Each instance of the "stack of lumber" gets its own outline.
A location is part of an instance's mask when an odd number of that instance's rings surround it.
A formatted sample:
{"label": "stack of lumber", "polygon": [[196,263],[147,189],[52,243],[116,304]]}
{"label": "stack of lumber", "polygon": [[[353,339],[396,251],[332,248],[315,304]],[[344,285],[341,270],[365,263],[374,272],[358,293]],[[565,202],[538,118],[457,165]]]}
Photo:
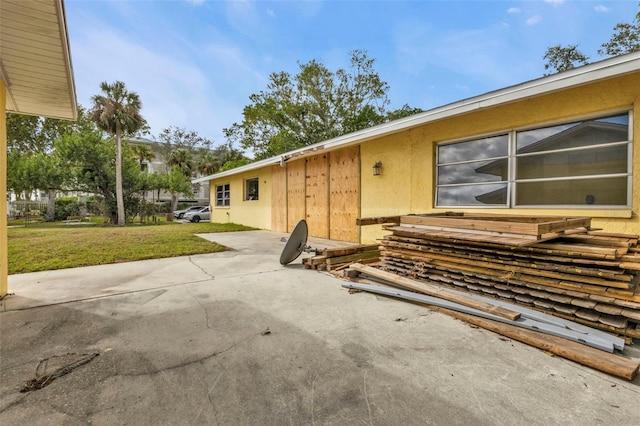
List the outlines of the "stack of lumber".
{"label": "stack of lumber", "polygon": [[316,255],[312,257],[304,258],[302,262],[306,270],[311,269],[333,271],[339,271],[346,268],[350,265],[357,262],[364,264],[369,264],[378,262],[380,254],[379,245],[374,243],[373,245],[356,245],[338,248],[328,248],[317,251]]}
{"label": "stack of lumber", "polygon": [[589,218],[564,218],[528,216],[447,214],[448,215],[402,216],[399,224],[384,225],[392,233],[382,240],[380,267],[387,271],[452,288],[508,301],[629,338],[640,338],[640,250],[638,235],[615,234],[591,230]]}
{"label": "stack of lumber", "polygon": [[608,333],[534,310],[498,300],[445,288],[441,286],[400,276],[396,274],[366,265],[352,264],[344,274],[350,281],[341,285],[351,290],[362,291],[387,296],[420,304],[472,324],[598,370],[632,381],[637,375],[640,365],[638,361],[614,354],[615,350],[624,351],[624,340]]}

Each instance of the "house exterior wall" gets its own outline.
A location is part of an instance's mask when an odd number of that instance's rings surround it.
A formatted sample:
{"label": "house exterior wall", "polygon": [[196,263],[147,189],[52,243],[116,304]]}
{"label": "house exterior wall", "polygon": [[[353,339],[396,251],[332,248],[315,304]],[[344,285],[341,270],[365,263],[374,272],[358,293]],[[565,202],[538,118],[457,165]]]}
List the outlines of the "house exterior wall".
{"label": "house exterior wall", "polygon": [[[211,222],[220,223],[235,223],[262,229],[271,229],[271,202],[272,198],[271,179],[271,170],[269,166],[261,169],[251,171],[244,173],[210,181]],[[227,183],[230,185],[230,202],[228,207],[216,207],[216,186]],[[259,194],[258,200],[244,200],[244,196],[245,192],[244,187],[246,179],[252,179],[257,177],[259,184],[258,188]]]}
{"label": "house exterior wall", "polygon": [[6,200],[7,188],[7,146],[6,123],[6,89],[4,81],[0,78],[0,194],[3,194],[3,199],[0,203],[0,230],[3,230],[0,234],[0,264],[0,297],[5,296],[8,292],[8,238],[6,230],[7,228],[7,204]]}
{"label": "house exterior wall", "polygon": [[[400,214],[446,211],[471,211],[487,213],[506,213],[528,215],[582,216],[593,217],[592,226],[611,232],[640,233],[640,142],[640,107],[638,103],[640,95],[640,72],[532,98],[426,124],[419,127],[363,143],[361,149],[363,169],[361,217],[388,216]],[[633,112],[633,188],[631,209],[624,209],[492,208],[457,209],[451,208],[435,208],[435,150],[437,143],[530,127],[542,126],[582,118],[586,116],[620,112],[629,109]],[[366,226],[361,229],[361,243],[373,242],[385,234],[380,226]],[[365,169],[373,165],[377,160],[383,163],[382,175],[375,177]]]}

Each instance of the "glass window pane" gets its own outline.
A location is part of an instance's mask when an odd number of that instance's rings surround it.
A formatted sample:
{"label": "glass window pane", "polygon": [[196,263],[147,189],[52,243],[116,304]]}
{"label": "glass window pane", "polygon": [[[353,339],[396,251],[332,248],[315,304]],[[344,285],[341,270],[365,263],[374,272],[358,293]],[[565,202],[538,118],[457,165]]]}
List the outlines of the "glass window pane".
{"label": "glass window pane", "polygon": [[517,132],[517,154],[528,153],[562,149],[625,141],[629,140],[629,131],[628,114],[602,118],[525,131]]}
{"label": "glass window pane", "polygon": [[626,173],[628,165],[628,147],[626,144],[606,147],[528,156],[517,158],[517,179],[528,179],[579,176],[607,174]]}
{"label": "glass window pane", "polygon": [[258,181],[259,180],[256,178],[246,180],[245,195],[245,200],[258,200]]}
{"label": "glass window pane", "polygon": [[462,142],[443,145],[438,145],[438,163],[443,164],[499,157],[508,155],[508,135],[501,135],[499,136],[491,137]]}
{"label": "glass window pane", "polygon": [[499,159],[501,160],[466,163],[438,167],[438,185],[451,184],[471,183],[484,182],[499,182],[506,181],[508,177],[508,159]]}
{"label": "glass window pane", "polygon": [[516,190],[516,202],[517,206],[536,205],[564,205],[587,206],[591,205],[606,206],[627,206],[627,184],[628,180],[625,176],[615,178],[583,179],[576,179],[561,181],[531,182],[517,183]]}
{"label": "glass window pane", "polygon": [[437,190],[438,202],[438,206],[485,206],[489,205],[500,206],[505,206],[507,202],[507,184],[483,184],[481,185],[471,185],[447,187],[439,187]]}

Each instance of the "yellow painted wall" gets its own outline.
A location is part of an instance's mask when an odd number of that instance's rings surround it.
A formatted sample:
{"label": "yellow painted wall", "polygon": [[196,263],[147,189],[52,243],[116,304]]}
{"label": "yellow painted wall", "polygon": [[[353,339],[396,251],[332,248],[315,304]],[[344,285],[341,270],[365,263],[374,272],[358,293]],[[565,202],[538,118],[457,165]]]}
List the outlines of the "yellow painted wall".
{"label": "yellow painted wall", "polygon": [[7,229],[7,205],[6,201],[7,185],[7,158],[6,154],[7,150],[6,125],[6,88],[3,80],[0,80],[0,174],[0,297],[5,296],[8,292],[8,252]]}
{"label": "yellow painted wall", "polygon": [[[210,181],[210,200],[212,211],[211,218],[211,222],[222,223],[228,222],[241,224],[261,229],[271,229],[271,170],[269,166],[264,168],[216,180]],[[230,207],[216,207],[215,203],[216,197],[216,185],[230,183]],[[246,179],[250,179],[258,177],[259,183],[259,200],[244,201],[244,187]]]}
{"label": "yellow painted wall", "polygon": [[[361,217],[387,216],[401,214],[446,211],[471,211],[487,213],[508,213],[526,215],[588,216],[593,218],[592,225],[610,232],[640,233],[640,107],[637,103],[640,96],[640,73],[625,76],[508,104],[430,123],[420,127],[366,142],[361,145],[362,171]],[[570,210],[558,209],[434,209],[435,146],[439,142],[467,138],[522,128],[541,126],[562,121],[569,121],[593,114],[604,114],[626,108],[633,109],[634,156],[633,161],[633,193],[631,209],[574,209]],[[380,226],[364,226],[361,231],[361,243],[371,243],[385,234]],[[382,176],[374,177],[369,170],[376,161],[383,161]]]}

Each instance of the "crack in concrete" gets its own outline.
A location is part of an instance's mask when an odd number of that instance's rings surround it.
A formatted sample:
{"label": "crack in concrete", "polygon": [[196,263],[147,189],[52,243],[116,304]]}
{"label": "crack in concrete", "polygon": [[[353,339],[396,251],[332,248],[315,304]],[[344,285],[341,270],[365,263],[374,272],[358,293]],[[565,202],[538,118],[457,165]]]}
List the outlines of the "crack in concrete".
{"label": "crack in concrete", "polygon": [[197,297],[195,297],[187,285],[185,285],[185,289],[189,294],[198,304],[203,309],[205,317],[205,324],[207,328],[207,329],[215,331],[222,332],[229,334],[231,334],[229,331],[216,328],[210,326],[209,323],[209,314],[208,310]]}
{"label": "crack in concrete", "polygon": [[241,343],[255,336],[260,336],[261,332],[253,333],[239,340],[234,342],[226,348],[222,350],[214,352],[210,354],[197,359],[192,360],[166,367],[158,369],[157,370],[143,373],[133,374],[116,374],[109,377],[139,377],[155,375],[159,374],[163,372],[170,371],[190,366],[195,364],[204,362],[217,356],[227,352],[234,348]]}
{"label": "crack in concrete", "polygon": [[363,391],[368,411],[369,423],[371,426],[373,425],[371,409],[368,397],[366,382],[366,379],[368,371],[369,370],[365,370],[363,380]]}
{"label": "crack in concrete", "polygon": [[191,264],[195,266],[199,269],[206,275],[211,279],[215,279],[216,278],[199,265],[193,261],[192,256],[188,256],[188,259]]}
{"label": "crack in concrete", "polygon": [[[211,406],[212,410],[216,423],[216,425],[221,425],[217,416],[217,412],[211,393],[211,389],[215,388],[215,386],[217,383],[222,373],[220,373],[216,378],[212,386],[211,387],[207,386],[206,380],[205,382],[203,377],[202,379],[201,379],[207,391],[207,398]],[[200,363],[203,369],[208,372],[205,365],[202,362]]]}

